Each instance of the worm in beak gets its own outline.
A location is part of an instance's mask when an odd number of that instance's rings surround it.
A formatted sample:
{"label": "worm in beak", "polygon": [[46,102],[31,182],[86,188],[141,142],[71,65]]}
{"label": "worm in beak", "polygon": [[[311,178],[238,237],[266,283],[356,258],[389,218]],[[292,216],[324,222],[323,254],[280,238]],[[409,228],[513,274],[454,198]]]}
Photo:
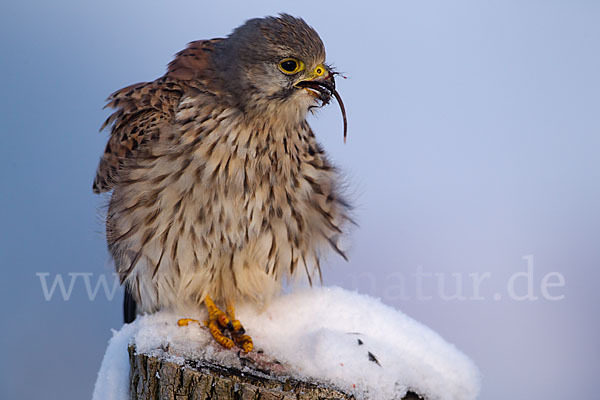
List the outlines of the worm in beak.
{"label": "worm in beak", "polygon": [[335,82],[332,80],[305,80],[297,83],[295,86],[299,88],[305,88],[313,90],[319,94],[319,98],[322,102],[322,106],[328,104],[332,96],[336,99],[340,107],[342,114],[344,126],[343,136],[344,138],[344,143],[346,143],[347,131],[347,118],[345,108],[341,97],[335,88]]}

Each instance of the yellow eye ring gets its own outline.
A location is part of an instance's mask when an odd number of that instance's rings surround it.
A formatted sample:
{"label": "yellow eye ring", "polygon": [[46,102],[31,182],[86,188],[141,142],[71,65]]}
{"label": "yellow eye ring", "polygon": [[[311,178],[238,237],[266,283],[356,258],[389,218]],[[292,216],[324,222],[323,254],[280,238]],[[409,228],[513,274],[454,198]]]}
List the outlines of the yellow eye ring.
{"label": "yellow eye ring", "polygon": [[320,65],[315,68],[314,72],[316,76],[320,76],[324,75],[325,71],[325,68],[321,65]]}
{"label": "yellow eye ring", "polygon": [[280,71],[286,74],[290,75],[295,74],[304,69],[304,63],[298,59],[292,58],[285,58],[279,62],[278,67]]}

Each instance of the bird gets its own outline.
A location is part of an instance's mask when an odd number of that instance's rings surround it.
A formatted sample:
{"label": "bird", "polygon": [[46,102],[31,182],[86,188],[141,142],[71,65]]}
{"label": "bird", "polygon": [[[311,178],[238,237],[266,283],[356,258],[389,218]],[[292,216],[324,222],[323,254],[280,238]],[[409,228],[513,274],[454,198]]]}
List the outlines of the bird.
{"label": "bird", "polygon": [[[336,72],[326,61],[325,47],[317,32],[301,18],[285,14],[248,20],[224,38],[193,41],[169,63],[165,75],[153,81],[139,83],[120,89],[108,97],[106,107],[114,109],[100,130],[109,127],[110,135],[93,183],[93,192],[109,194],[106,222],[107,245],[121,283],[126,289],[124,308],[127,323],[138,314],[169,310],[180,313],[205,307],[208,313],[205,323],[214,339],[225,348],[239,347],[246,352],[252,351],[254,344],[235,314],[235,305],[241,303],[265,304],[282,290],[283,283],[304,277],[312,285],[317,278],[322,282],[320,259],[332,250],[347,260],[339,241],[346,233],[352,208],[344,193],[343,175],[330,161],[307,121],[307,116],[335,98],[341,107],[346,138],[346,112],[335,85]],[[182,317],[177,323],[182,326],[198,320]]]}

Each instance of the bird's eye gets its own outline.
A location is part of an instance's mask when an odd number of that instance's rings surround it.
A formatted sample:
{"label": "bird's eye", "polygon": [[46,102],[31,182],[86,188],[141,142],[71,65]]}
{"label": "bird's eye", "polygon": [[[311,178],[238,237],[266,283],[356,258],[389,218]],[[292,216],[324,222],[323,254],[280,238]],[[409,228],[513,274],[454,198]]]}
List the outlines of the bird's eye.
{"label": "bird's eye", "polygon": [[294,74],[300,71],[304,68],[304,64],[299,60],[292,58],[285,58],[279,62],[279,69],[286,74]]}

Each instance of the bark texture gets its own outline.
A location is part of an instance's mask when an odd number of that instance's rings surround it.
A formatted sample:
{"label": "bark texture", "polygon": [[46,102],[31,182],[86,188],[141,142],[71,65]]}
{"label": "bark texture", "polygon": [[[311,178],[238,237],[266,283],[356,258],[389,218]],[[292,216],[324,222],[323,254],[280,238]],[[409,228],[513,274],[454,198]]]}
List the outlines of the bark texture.
{"label": "bark texture", "polygon": [[[353,396],[319,383],[295,380],[275,369],[282,366],[276,362],[262,362],[240,356],[240,364],[236,366],[223,366],[203,360],[187,360],[181,365],[157,357],[144,354],[136,354],[135,347],[129,345],[130,371],[130,398],[137,400],[204,400],[208,399],[229,400],[314,400],[337,399],[342,400],[355,399]],[[420,399],[416,395],[409,393],[403,400]]]}

